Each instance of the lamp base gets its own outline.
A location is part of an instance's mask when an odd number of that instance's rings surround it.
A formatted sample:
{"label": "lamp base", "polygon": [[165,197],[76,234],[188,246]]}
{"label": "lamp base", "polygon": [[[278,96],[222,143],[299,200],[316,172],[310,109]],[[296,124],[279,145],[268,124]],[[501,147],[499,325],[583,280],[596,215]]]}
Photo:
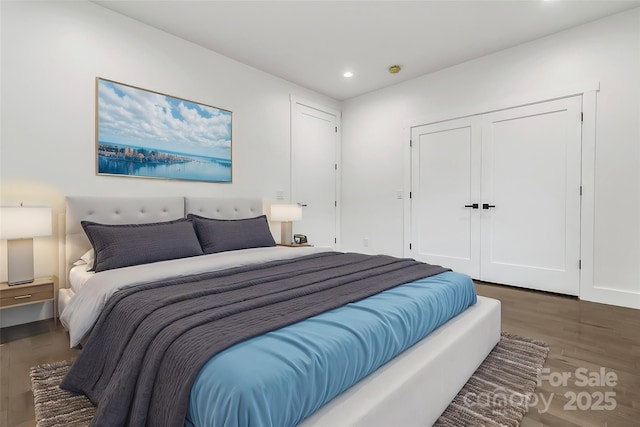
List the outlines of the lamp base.
{"label": "lamp base", "polygon": [[23,239],[7,240],[7,247],[8,269],[8,286],[34,282],[33,251],[33,239],[29,238],[27,239]]}
{"label": "lamp base", "polygon": [[290,221],[284,221],[286,222],[281,222],[281,244],[285,245],[289,245],[293,242],[292,229],[292,222]]}

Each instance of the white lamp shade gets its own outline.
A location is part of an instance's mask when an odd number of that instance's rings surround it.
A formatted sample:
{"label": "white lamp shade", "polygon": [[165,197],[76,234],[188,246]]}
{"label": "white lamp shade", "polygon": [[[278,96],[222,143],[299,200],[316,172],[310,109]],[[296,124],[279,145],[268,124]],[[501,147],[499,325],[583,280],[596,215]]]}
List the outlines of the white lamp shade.
{"label": "white lamp shade", "polygon": [[297,204],[275,204],[271,206],[271,220],[274,221],[288,222],[293,221],[298,221],[302,219],[302,207]]}
{"label": "white lamp shade", "polygon": [[47,236],[52,235],[52,211],[50,207],[32,207],[2,206],[0,209],[0,239],[20,239]]}

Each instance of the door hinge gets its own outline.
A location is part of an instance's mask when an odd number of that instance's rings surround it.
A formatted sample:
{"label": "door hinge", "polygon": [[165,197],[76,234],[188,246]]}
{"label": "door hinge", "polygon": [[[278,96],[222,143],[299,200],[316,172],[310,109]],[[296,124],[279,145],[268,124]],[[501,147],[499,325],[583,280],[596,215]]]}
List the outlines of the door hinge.
{"label": "door hinge", "polygon": [[334,207],[337,207],[337,201],[334,201]]}
{"label": "door hinge", "polygon": [[582,196],[583,194],[583,188],[584,187],[580,186],[579,191],[579,195]]}
{"label": "door hinge", "polygon": [[337,171],[338,170],[338,166],[336,162],[334,165],[334,169]]}
{"label": "door hinge", "polygon": [[412,245],[410,242],[409,244],[409,248],[411,251],[412,247]]}
{"label": "door hinge", "polygon": [[337,238],[334,238],[334,244],[337,244]]}
{"label": "door hinge", "polygon": [[412,193],[410,190],[409,194],[409,198],[412,199]]}
{"label": "door hinge", "polygon": [[580,259],[578,262],[578,267],[580,271],[582,266],[582,262]]}
{"label": "door hinge", "polygon": [[412,147],[412,140],[410,140],[410,147]]}
{"label": "door hinge", "polygon": [[338,128],[336,125],[335,130],[336,134],[338,132]]}
{"label": "door hinge", "polygon": [[585,121],[584,120],[584,114],[585,113],[581,112],[581,122]]}

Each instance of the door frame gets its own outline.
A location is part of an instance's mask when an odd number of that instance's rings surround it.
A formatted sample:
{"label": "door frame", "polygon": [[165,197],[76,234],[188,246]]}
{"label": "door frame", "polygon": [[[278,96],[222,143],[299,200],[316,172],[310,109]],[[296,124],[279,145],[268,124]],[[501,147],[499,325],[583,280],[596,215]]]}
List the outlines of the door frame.
{"label": "door frame", "polygon": [[411,240],[411,195],[412,165],[411,161],[412,151],[411,140],[412,128],[460,118],[490,113],[503,110],[535,104],[578,95],[582,95],[582,110],[583,114],[582,131],[581,175],[582,193],[580,215],[581,226],[580,233],[580,253],[581,267],[579,277],[579,299],[604,302],[604,295],[594,288],[594,258],[595,160],[597,93],[600,89],[600,81],[591,81],[568,87],[555,89],[544,93],[531,93],[516,97],[461,109],[406,121],[403,127],[402,141],[406,141],[403,151],[404,175],[403,234],[403,253],[405,257],[412,257]]}
{"label": "door frame", "polygon": [[341,177],[341,145],[342,115],[341,111],[294,95],[290,95],[290,124],[289,169],[289,202],[293,203],[293,158],[294,136],[298,126],[296,118],[297,106],[301,105],[336,117],[336,122],[337,130],[336,134],[335,183],[335,196],[336,200],[335,213],[335,243],[334,248],[339,251],[341,243],[341,190],[342,186]]}

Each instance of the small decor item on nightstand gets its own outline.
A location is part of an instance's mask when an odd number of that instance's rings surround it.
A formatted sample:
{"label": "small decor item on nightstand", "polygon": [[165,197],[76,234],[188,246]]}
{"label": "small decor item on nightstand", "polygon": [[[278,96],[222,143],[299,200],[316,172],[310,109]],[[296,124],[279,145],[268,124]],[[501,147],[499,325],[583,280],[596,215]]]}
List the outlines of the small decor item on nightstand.
{"label": "small decor item on nightstand", "polygon": [[34,278],[33,263],[33,237],[50,236],[52,232],[51,207],[24,206],[0,206],[0,239],[8,239],[7,246],[8,270],[8,286],[33,282]]}
{"label": "small decor item on nightstand", "polygon": [[299,245],[309,243],[307,242],[307,238],[305,235],[301,234],[294,234],[294,243]]}

